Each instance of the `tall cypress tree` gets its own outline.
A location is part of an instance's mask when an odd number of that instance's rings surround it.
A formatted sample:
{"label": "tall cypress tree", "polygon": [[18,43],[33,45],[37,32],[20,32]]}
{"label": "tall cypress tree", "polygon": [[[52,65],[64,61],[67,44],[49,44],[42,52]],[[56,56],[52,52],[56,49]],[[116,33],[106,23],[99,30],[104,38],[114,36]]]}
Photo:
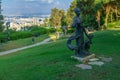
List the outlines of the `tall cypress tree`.
{"label": "tall cypress tree", "polygon": [[0,0],[0,32],[2,32],[4,28],[3,25],[4,22],[3,21],[4,19],[2,14],[1,13],[2,12],[1,5],[1,0]]}

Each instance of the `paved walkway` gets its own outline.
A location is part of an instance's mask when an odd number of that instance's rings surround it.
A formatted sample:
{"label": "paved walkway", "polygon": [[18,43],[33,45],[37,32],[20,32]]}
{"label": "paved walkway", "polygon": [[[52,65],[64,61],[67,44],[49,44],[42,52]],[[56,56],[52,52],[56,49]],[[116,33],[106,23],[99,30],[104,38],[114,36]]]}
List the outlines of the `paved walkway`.
{"label": "paved walkway", "polygon": [[0,52],[0,56],[3,55],[9,54],[15,52],[26,49],[37,46],[48,43],[51,39],[49,38],[47,39],[44,40],[44,41],[31,45],[20,48],[18,48],[6,51],[2,52]]}

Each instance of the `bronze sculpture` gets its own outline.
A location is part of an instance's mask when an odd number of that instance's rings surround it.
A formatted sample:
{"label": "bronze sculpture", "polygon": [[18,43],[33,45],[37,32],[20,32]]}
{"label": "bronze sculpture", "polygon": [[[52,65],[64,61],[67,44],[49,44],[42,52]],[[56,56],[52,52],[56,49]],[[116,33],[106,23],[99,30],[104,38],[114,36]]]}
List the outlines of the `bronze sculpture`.
{"label": "bronze sculpture", "polygon": [[[82,57],[83,57],[90,54],[89,51],[90,46],[92,37],[94,36],[92,35],[88,35],[85,29],[82,25],[82,22],[80,18],[80,10],[81,9],[77,8],[75,10],[76,17],[75,15],[72,25],[72,28],[75,28],[75,35],[70,37],[69,38],[67,42],[67,45],[69,49],[74,50],[75,50],[75,56]],[[75,38],[76,42],[76,46],[72,46],[71,43],[72,39],[73,41]],[[84,34],[87,36],[88,40],[85,41]]]}

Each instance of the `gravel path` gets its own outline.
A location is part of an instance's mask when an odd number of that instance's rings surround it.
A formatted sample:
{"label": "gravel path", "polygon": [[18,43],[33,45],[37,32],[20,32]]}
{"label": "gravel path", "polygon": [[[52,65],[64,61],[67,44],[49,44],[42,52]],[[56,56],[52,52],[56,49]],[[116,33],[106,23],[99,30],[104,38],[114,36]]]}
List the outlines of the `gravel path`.
{"label": "gravel path", "polygon": [[23,47],[10,50],[2,52],[0,52],[0,56],[3,55],[4,55],[16,52],[22,50],[26,49],[37,46],[48,43],[51,39],[49,38],[45,39],[44,41],[31,45]]}

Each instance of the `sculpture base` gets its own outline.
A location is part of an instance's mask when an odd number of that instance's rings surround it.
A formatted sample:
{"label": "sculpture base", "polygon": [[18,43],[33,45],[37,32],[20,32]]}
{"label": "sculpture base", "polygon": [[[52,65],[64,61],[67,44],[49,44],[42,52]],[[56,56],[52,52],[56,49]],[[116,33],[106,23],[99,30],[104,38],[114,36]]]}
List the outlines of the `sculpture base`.
{"label": "sculpture base", "polygon": [[87,56],[83,58],[84,57],[72,56],[71,57],[71,58],[76,60],[82,63],[75,65],[75,66],[84,70],[88,69],[92,69],[92,66],[96,65],[97,66],[101,66],[105,64],[105,62],[109,62],[112,61],[112,58],[108,57],[107,58],[105,57],[95,56],[95,54],[90,54],[92,55]]}
{"label": "sculpture base", "polygon": [[70,57],[84,63],[87,63],[90,59],[95,58],[95,54],[92,54],[84,57],[83,56],[81,57],[82,56],[77,56],[75,55],[76,56],[72,56]]}
{"label": "sculpture base", "polygon": [[78,54],[79,53],[75,53],[75,56],[78,57],[84,58],[85,57],[91,55],[90,53],[86,51],[87,52],[83,51],[85,52]]}
{"label": "sculpture base", "polygon": [[80,62],[82,62],[84,58],[76,56],[71,56],[72,59],[75,59],[79,61]]}

